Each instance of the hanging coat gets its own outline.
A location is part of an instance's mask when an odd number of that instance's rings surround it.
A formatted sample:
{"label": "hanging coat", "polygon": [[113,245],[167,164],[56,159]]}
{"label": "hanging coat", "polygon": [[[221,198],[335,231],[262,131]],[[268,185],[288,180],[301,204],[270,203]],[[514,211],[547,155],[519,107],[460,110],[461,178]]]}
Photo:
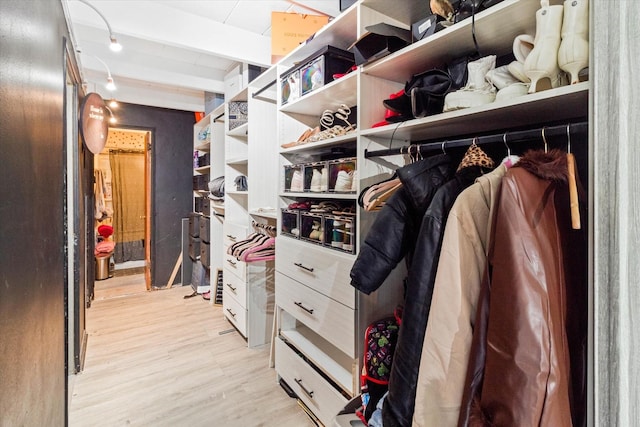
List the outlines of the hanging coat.
{"label": "hanging coat", "polygon": [[457,423],[472,337],[478,296],[485,267],[494,202],[503,177],[507,169],[503,164],[493,171],[478,178],[475,183],[461,193],[456,200],[447,219],[437,270],[420,363],[413,420],[413,427],[455,427]]}
{"label": "hanging coat", "polygon": [[389,381],[389,393],[383,405],[382,412],[385,427],[401,426],[406,427],[411,425],[413,415],[415,395],[423,340],[429,314],[434,281],[442,239],[448,214],[457,196],[483,173],[483,168],[479,166],[467,166],[462,169],[448,182],[438,190],[423,217],[414,254],[413,262],[408,275],[402,320]]}
{"label": "hanging coat", "polygon": [[557,150],[547,152],[529,152],[506,173],[499,193],[489,246],[488,265],[482,284],[459,424],[463,426],[560,426],[585,425],[587,319],[586,242],[583,230],[571,230],[566,154]]}
{"label": "hanging coat", "polygon": [[380,211],[367,234],[350,273],[352,286],[362,292],[368,294],[379,288],[390,273],[406,255],[406,262],[410,264],[421,219],[438,188],[451,178],[453,172],[449,155],[437,155],[399,168],[396,172],[403,185],[392,195]]}

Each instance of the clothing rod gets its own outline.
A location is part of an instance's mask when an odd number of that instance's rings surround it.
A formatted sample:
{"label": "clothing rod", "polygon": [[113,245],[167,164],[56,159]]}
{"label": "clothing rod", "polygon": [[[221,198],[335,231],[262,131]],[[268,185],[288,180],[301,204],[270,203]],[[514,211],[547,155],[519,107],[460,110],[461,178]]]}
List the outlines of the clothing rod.
{"label": "clothing rod", "polygon": [[[564,125],[559,125],[520,131],[504,132],[497,134],[475,137],[452,140],[443,140],[411,145],[418,148],[418,152],[423,154],[429,151],[441,151],[450,148],[468,146],[475,140],[477,145],[492,143],[505,143],[505,134],[507,144],[515,143],[535,139],[542,140],[542,134],[543,128],[546,137],[566,136],[568,126],[571,133],[580,133],[587,132],[588,128],[588,122],[575,122]],[[409,155],[409,146],[372,151],[365,150],[364,154],[364,158],[380,157],[401,154],[405,153]]]}
{"label": "clothing rod", "polygon": [[278,81],[276,80],[274,80],[272,81],[257,91],[253,93],[252,92],[252,97],[254,98],[272,86]]}

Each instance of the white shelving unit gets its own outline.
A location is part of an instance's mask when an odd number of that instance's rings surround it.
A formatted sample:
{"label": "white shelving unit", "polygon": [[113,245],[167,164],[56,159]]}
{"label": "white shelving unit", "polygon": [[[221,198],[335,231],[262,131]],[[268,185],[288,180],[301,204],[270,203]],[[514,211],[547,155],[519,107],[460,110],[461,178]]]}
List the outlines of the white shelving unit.
{"label": "white shelving unit", "polygon": [[[276,164],[266,162],[272,155],[275,144],[275,86],[269,84],[275,77],[275,71],[264,73],[235,93],[225,94],[227,116],[231,102],[246,102],[248,121],[232,129],[228,125],[225,134],[225,220],[221,253],[223,257],[223,311],[225,316],[246,339],[249,347],[265,344],[271,340],[273,320],[274,290],[274,261],[266,261],[245,263],[228,254],[226,249],[232,244],[242,240],[255,231],[254,223],[276,225],[275,207],[277,200]],[[235,179],[242,175],[247,176],[248,190],[236,190]],[[261,96],[253,96],[259,90]]]}
{"label": "white shelving unit", "polygon": [[[443,67],[452,60],[472,53],[474,49],[470,18],[361,68],[285,105],[278,104],[277,124],[278,141],[274,151],[278,153],[279,199],[276,207],[285,208],[292,202],[330,200],[356,203],[357,194],[333,194],[285,191],[285,166],[316,161],[338,149],[354,152],[357,159],[359,189],[378,181],[381,176],[388,176],[405,163],[405,158],[399,155],[382,158],[365,158],[365,151],[399,147],[413,142],[436,139],[453,139],[457,136],[492,132],[588,117],[589,82],[563,87],[469,109],[454,111],[374,128],[373,124],[383,121],[385,110],[382,101],[403,88],[412,75],[437,67]],[[275,366],[277,372],[325,425],[332,425],[333,418],[347,401],[359,393],[359,379],[362,363],[364,329],[373,321],[390,315],[403,296],[400,286],[405,273],[401,264],[378,290],[367,297],[351,288],[349,273],[355,256],[292,237],[290,233],[280,233],[277,240],[276,273],[276,300],[277,330]],[[430,13],[428,2],[417,0],[394,2],[383,0],[360,0],[285,58],[277,65],[278,79],[293,65],[327,45],[345,49],[364,33],[366,26],[382,22],[406,28]],[[475,20],[476,37],[483,54],[503,55],[511,52],[514,37],[524,33],[535,34],[535,13],[540,7],[539,2],[527,0],[506,0],[477,14]],[[284,148],[279,144],[296,141],[305,130],[317,125],[324,109],[336,109],[341,102],[357,109],[357,130],[345,136]],[[358,209],[356,220],[356,252],[377,214]],[[279,210],[278,225],[282,229],[283,217]]]}

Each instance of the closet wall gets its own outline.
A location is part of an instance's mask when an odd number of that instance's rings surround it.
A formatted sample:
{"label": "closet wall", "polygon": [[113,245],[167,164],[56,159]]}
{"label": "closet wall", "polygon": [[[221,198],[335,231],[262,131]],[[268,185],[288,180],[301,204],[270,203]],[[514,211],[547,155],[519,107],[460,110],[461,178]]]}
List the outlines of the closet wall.
{"label": "closet wall", "polygon": [[[119,127],[144,129],[152,131],[151,156],[152,169],[151,222],[151,270],[152,286],[165,286],[170,278],[173,268],[180,253],[182,244],[181,235],[181,219],[186,218],[192,209],[193,134],[194,114],[190,112],[121,103],[116,113]],[[181,280],[177,275],[175,282]]]}

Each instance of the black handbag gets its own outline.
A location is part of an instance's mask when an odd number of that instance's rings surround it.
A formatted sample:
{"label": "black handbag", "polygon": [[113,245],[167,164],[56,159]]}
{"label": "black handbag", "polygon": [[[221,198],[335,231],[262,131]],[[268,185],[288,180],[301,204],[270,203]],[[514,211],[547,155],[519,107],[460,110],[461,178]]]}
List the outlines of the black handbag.
{"label": "black handbag", "polygon": [[441,112],[444,104],[444,96],[450,91],[452,81],[448,72],[441,69],[434,68],[412,76],[411,80],[406,82],[403,94],[394,98],[388,99],[383,101],[384,106],[390,110],[400,114],[406,120],[413,118],[426,116],[436,114]]}
{"label": "black handbag", "polygon": [[412,87],[410,92],[411,108],[413,116],[417,118],[424,117],[443,112],[444,100],[445,95],[451,90],[452,80],[448,72],[438,69],[434,69],[426,72],[421,78],[421,85]]}

